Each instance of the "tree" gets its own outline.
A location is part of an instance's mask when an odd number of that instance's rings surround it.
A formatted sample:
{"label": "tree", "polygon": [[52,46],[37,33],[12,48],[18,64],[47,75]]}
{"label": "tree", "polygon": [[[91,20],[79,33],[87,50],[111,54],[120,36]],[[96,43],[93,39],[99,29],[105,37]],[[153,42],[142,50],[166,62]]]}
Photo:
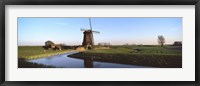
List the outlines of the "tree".
{"label": "tree", "polygon": [[158,38],[158,44],[162,45],[161,46],[162,48],[165,42],[165,38],[161,35],[159,35]]}
{"label": "tree", "polygon": [[50,47],[53,45],[56,45],[51,41],[49,40],[45,42],[45,46]]}

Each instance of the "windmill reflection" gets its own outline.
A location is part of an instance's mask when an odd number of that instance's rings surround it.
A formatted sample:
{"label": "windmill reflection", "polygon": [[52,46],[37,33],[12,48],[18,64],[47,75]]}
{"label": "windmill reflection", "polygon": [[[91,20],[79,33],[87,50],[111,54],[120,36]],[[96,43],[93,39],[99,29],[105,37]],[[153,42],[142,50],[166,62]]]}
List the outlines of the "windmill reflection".
{"label": "windmill reflection", "polygon": [[84,67],[87,68],[93,68],[93,60],[91,59],[84,59]]}

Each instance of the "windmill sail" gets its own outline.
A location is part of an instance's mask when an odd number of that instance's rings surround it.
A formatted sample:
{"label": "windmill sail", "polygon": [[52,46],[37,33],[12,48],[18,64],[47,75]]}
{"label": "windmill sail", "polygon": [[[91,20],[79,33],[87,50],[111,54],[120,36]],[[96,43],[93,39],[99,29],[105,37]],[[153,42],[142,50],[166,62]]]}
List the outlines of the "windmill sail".
{"label": "windmill sail", "polygon": [[[92,40],[92,45],[94,45],[94,42],[93,33],[91,34],[92,38],[91,36]],[[90,27],[92,32],[92,27],[91,20],[89,17]]]}
{"label": "windmill sail", "polygon": [[90,28],[92,31],[92,28],[91,19],[89,17]]}

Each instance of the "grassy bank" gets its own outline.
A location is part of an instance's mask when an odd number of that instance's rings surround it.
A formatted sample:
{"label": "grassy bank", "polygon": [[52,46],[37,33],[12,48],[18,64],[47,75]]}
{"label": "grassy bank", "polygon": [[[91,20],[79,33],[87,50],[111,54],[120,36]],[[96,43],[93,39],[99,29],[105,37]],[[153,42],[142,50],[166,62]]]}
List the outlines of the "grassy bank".
{"label": "grassy bank", "polygon": [[34,59],[46,57],[54,55],[63,54],[69,52],[73,52],[77,50],[71,50],[73,49],[69,50],[71,49],[65,50],[60,50],[62,51],[56,50],[58,51],[52,50],[48,50],[44,52],[44,48],[43,50],[42,46],[19,46],[18,49],[18,58],[22,58],[27,60],[32,59]]}
{"label": "grassy bank", "polygon": [[147,66],[158,67],[177,68],[181,68],[182,66],[182,47],[180,46],[167,46],[163,47],[157,46],[113,46],[109,49],[106,49],[90,50],[83,52],[71,55],[68,56],[81,59],[86,59],[90,60],[106,62],[119,63],[123,64],[138,65]]}
{"label": "grassy bank", "polygon": [[46,65],[40,64],[29,62],[26,61],[26,60],[22,58],[18,58],[18,68],[56,68],[52,66],[48,66]]}
{"label": "grassy bank", "polygon": [[131,45],[133,46],[129,45],[131,46],[127,45],[123,45],[125,46],[113,46],[109,49],[102,49],[86,51],[88,53],[108,53],[112,54],[113,52],[113,54],[117,53],[126,54],[154,54],[167,55],[169,54],[182,55],[182,47],[180,46],[167,46],[161,47],[157,45],[145,45],[141,46]]}

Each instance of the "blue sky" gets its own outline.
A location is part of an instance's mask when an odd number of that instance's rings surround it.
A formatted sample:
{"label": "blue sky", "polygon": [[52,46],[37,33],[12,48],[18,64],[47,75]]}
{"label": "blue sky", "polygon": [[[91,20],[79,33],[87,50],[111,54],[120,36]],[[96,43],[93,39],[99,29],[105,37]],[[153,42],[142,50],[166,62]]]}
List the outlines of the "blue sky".
{"label": "blue sky", "polygon": [[[98,31],[101,33],[99,34],[93,34],[94,36],[94,40],[95,44],[103,42],[110,43],[113,45],[122,45],[127,43],[130,44],[135,44],[154,45],[159,43],[157,41],[158,35],[162,35],[165,37],[166,43],[166,44],[170,44],[174,42],[175,41],[182,41],[182,18],[91,18],[93,30]],[[87,18],[26,18],[20,17],[22,18],[18,18],[18,45],[44,45],[44,41],[50,40],[57,44],[62,43],[64,43],[68,45],[81,45],[83,40],[83,33],[84,32],[80,31],[81,27],[90,29],[89,28],[89,19]]]}

